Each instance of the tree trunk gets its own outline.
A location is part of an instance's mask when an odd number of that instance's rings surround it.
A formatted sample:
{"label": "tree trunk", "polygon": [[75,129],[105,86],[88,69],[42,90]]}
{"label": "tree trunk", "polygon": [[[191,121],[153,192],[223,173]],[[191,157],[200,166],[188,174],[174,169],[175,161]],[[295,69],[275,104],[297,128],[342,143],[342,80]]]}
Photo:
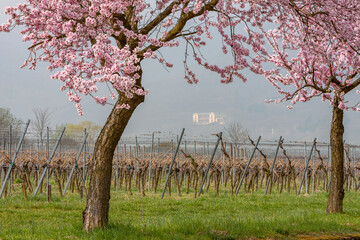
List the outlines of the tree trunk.
{"label": "tree trunk", "polygon": [[332,121],[330,138],[331,144],[331,178],[329,196],[327,206],[327,213],[337,213],[342,212],[343,201],[344,195],[344,187],[343,189],[344,181],[344,155],[343,136],[344,132],[343,119],[343,110],[339,109],[337,102],[333,108],[333,114]]}
{"label": "tree trunk", "polygon": [[88,232],[96,228],[105,227],[108,222],[108,218],[110,194],[112,167],[114,152],[122,134],[129,120],[137,106],[144,101],[144,96],[134,95],[134,97],[130,99],[125,98],[124,96],[119,98],[117,102],[120,105],[124,103],[130,105],[130,109],[116,109],[116,106],[114,107],[98,137],[95,146],[93,158],[90,169],[91,173],[90,183],[87,198],[87,204],[83,214],[83,229]]}

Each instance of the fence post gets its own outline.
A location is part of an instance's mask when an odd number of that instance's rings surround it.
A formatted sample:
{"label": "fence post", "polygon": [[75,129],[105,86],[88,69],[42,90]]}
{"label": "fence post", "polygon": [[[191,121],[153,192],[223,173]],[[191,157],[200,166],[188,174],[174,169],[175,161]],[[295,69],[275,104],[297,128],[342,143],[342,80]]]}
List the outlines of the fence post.
{"label": "fence post", "polygon": [[[77,167],[77,162],[80,157],[81,154],[86,143],[86,141],[88,134],[89,133],[85,132],[85,135],[81,146],[78,152],[76,159],[75,159],[73,167],[68,178],[68,180],[63,191],[63,195],[64,197],[67,190],[68,186],[69,185],[74,172],[76,167]],[[84,184],[85,186],[85,181]]]}
{"label": "fence post", "polygon": [[211,157],[207,168],[204,176],[203,181],[200,188],[198,195],[200,197],[202,190],[208,175],[209,170],[213,161],[213,159],[215,155],[217,148],[221,138],[222,138],[222,132],[220,132],[218,136],[218,138],[213,152]]}
{"label": "fence post", "polygon": [[5,188],[8,179],[9,179],[15,160],[17,155],[20,149],[22,143],[27,131],[28,127],[30,123],[30,120],[28,120],[25,126],[25,128],[23,134],[18,143],[16,151],[13,157],[7,172],[6,175],[5,179],[4,179],[0,193],[0,197],[1,197]]}
{"label": "fence post", "polygon": [[151,187],[151,178],[152,162],[153,155],[154,143],[154,132],[152,133],[151,148],[150,156],[149,171],[149,177],[148,182],[149,180],[148,186],[148,190],[150,193]]}
{"label": "fence post", "polygon": [[159,136],[158,141],[157,152],[159,155],[160,151],[160,138]]}
{"label": "fence post", "polygon": [[168,174],[166,180],[162,195],[161,199],[163,199],[166,189],[168,182],[169,181],[172,170],[172,167],[175,161],[180,145],[185,129],[186,128],[183,128],[181,133],[180,138],[178,142],[177,147],[174,154],[173,155],[172,161],[170,165]]}
{"label": "fence post", "polygon": [[[307,160],[306,159],[306,155],[307,147],[306,149],[307,145],[305,140],[304,145],[304,165],[306,165]],[[305,184],[306,186],[305,185],[306,193],[308,193],[308,179],[306,176],[305,180]]]}
{"label": "fence post", "polygon": [[84,128],[84,140],[85,138],[84,147],[83,162],[83,182],[85,187],[86,181],[86,154],[87,150],[86,145],[86,140],[88,135],[87,130],[88,129]]}
{"label": "fence post", "polygon": [[[357,152],[355,145],[353,148],[353,153],[354,165],[355,167],[357,162],[356,161],[356,150]],[[354,175],[355,179],[359,179],[357,177],[357,173],[356,169],[357,171],[356,166],[354,170]],[[355,186],[355,190],[356,188],[358,186]],[[355,183],[356,185],[356,182]]]}
{"label": "fence post", "polygon": [[257,141],[251,156],[249,159],[249,160],[243,174],[237,189],[236,191],[236,195],[238,195],[238,193],[242,184],[243,181],[246,175],[248,169],[253,157],[254,157],[255,152],[260,141],[261,137],[260,135]]}
{"label": "fence post", "polygon": [[51,202],[51,185],[48,185],[47,188],[48,202]]}
{"label": "fence post", "polygon": [[177,135],[176,135],[176,142],[177,144],[179,140],[179,136]]}
{"label": "fence post", "polygon": [[[176,138],[177,144],[179,141],[179,137],[177,134]],[[177,159],[177,167],[179,170],[179,159]],[[180,145],[178,146],[181,146],[181,142]],[[178,174],[180,174],[179,172]]]}
{"label": "fence post", "polygon": [[47,164],[42,174],[38,183],[38,185],[35,191],[33,196],[35,197],[42,183],[43,179],[44,178],[46,173],[48,169],[48,167],[51,161],[55,154],[56,150],[63,135],[65,130],[65,127],[64,127],[55,145],[53,149],[53,151],[51,155],[48,160]]}
{"label": "fence post", "polygon": [[119,181],[118,183],[119,177],[119,143],[116,148],[116,153],[117,151],[116,158],[116,178],[115,182],[116,186],[116,193],[118,190]]}
{"label": "fence post", "polygon": [[[11,159],[12,155],[12,126],[10,123],[9,132],[9,159]],[[8,192],[11,193],[11,184],[12,180],[11,173],[9,177],[8,188]],[[11,167],[12,169],[12,166]]]}
{"label": "fence post", "polygon": [[[46,147],[47,151],[46,149],[47,153],[47,158],[49,158],[49,150],[50,152],[49,147],[49,127],[47,127],[47,143]],[[47,167],[46,174],[46,185],[48,188],[49,184],[49,171]]]}
{"label": "fence post", "polygon": [[299,187],[298,194],[296,195],[299,195],[301,191],[302,186],[304,182],[305,178],[307,174],[307,168],[311,158],[314,147],[316,143],[316,137],[313,142],[313,143],[308,159],[306,162],[306,163],[303,176]]}
{"label": "fence post", "polygon": [[330,144],[328,144],[328,152],[327,163],[326,167],[327,169],[327,173],[329,169],[330,153]]}
{"label": "fence post", "polygon": [[197,155],[196,146],[196,139],[194,142],[194,159],[196,159],[196,153]]}
{"label": "fence post", "polygon": [[138,140],[136,135],[135,137],[135,155],[137,159],[138,157]]}
{"label": "fence post", "polygon": [[[138,140],[136,135],[135,138],[135,156],[138,160]],[[136,161],[137,162],[136,167],[137,171],[139,168],[139,163],[140,162]]]}
{"label": "fence post", "polygon": [[10,125],[9,128],[9,157],[11,160],[12,154],[12,125]]}
{"label": "fence post", "polygon": [[315,161],[314,156],[313,154],[311,158],[313,167],[312,174],[312,194],[314,194],[315,188]]}
{"label": "fence post", "polygon": [[266,188],[265,195],[267,195],[268,188],[270,183],[271,178],[272,178],[274,166],[275,166],[275,162],[278,154],[279,148],[283,140],[281,135],[280,138],[281,139],[279,139],[277,148],[275,154],[271,168],[270,173],[270,177],[267,182]]}

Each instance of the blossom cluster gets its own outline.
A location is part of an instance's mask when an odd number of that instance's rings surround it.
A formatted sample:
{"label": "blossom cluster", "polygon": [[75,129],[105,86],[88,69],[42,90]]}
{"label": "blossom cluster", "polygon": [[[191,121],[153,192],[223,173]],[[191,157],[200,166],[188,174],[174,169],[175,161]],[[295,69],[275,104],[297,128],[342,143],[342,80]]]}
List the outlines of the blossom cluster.
{"label": "blossom cluster", "polygon": [[[169,68],[174,66],[157,52],[164,48],[178,47],[180,38],[184,39],[186,46],[184,63],[185,67],[185,79],[190,83],[197,83],[199,79],[188,64],[188,55],[196,63],[218,74],[222,83],[232,83],[235,77],[244,81],[248,80],[243,74],[243,69],[249,69],[255,73],[264,75],[284,98],[275,101],[292,100],[292,104],[308,101],[315,96],[319,96],[342,109],[359,110],[359,106],[349,106],[345,100],[345,94],[356,87],[360,65],[360,2],[356,0],[301,0],[297,1],[279,0],[159,0],[155,1],[135,0],[27,0],[26,4],[6,8],[6,12],[10,17],[7,23],[0,25],[0,32],[8,32],[16,26],[21,25],[26,28],[22,31],[23,40],[30,43],[30,56],[25,61],[22,67],[35,68],[38,61],[49,62],[49,70],[57,70],[51,77],[63,83],[61,90],[66,91],[69,100],[76,104],[79,114],[82,114],[81,95],[91,95],[97,103],[104,105],[121,97],[131,98],[135,95],[144,95],[149,92],[142,87],[141,80],[142,74],[141,63],[144,59],[155,60]],[[202,50],[209,42],[220,38],[213,38],[214,34],[220,35],[222,52],[233,56],[233,64],[221,66],[216,62],[211,62],[202,57]],[[105,84],[109,89],[109,96],[97,96],[99,84]],[[119,109],[130,107],[120,101]]]}
{"label": "blossom cluster", "polygon": [[[269,20],[270,14],[265,14],[266,4],[259,7],[255,4],[249,7],[240,1],[210,0],[157,0],[155,6],[152,1],[138,0],[134,1],[126,0],[76,0],[29,0],[24,4],[6,8],[6,14],[11,16],[7,23],[0,26],[0,32],[7,32],[17,25],[24,25],[23,40],[31,44],[29,48],[31,54],[22,67],[28,66],[34,70],[38,61],[44,61],[49,63],[48,70],[57,70],[51,77],[63,82],[62,91],[66,91],[70,101],[75,102],[79,113],[82,114],[80,95],[91,95],[97,103],[104,105],[111,99],[116,98],[115,93],[130,98],[135,94],[143,95],[148,92],[141,87],[141,61],[145,59],[156,59],[167,67],[172,67],[172,64],[159,57],[157,52],[160,48],[180,46],[177,38],[182,37],[195,49],[199,50],[209,41],[213,39],[211,32],[215,29],[223,39],[223,52],[226,53],[230,50],[235,57],[232,65],[223,67],[201,60],[195,50],[193,54],[195,62],[221,75],[221,82],[226,83],[232,82],[234,76],[246,81],[246,77],[241,74],[241,70],[250,66],[248,61],[249,51],[244,44],[261,51],[262,45],[260,38],[247,38],[240,34],[234,33],[237,26],[243,22],[261,26],[263,22]],[[100,82],[111,85],[114,90],[110,90],[109,96],[96,96]],[[185,78],[190,82],[195,83],[199,80],[194,73],[186,67]],[[181,21],[185,22],[184,26],[178,27]],[[259,0],[254,2],[263,2]]]}
{"label": "blossom cluster", "polygon": [[[270,100],[277,102],[291,99],[292,105],[298,102],[306,102],[319,95],[323,100],[341,109],[348,110],[360,111],[360,105],[346,100],[345,95],[360,85],[360,17],[359,13],[360,7],[360,2],[356,0],[307,0],[295,1],[290,5],[288,1],[282,0],[273,4],[278,10],[276,17],[276,28],[261,31],[265,36],[272,50],[265,54],[259,55],[256,70],[259,74],[263,74],[277,89],[284,97],[278,100]],[[261,63],[272,63],[270,69],[263,68]]]}

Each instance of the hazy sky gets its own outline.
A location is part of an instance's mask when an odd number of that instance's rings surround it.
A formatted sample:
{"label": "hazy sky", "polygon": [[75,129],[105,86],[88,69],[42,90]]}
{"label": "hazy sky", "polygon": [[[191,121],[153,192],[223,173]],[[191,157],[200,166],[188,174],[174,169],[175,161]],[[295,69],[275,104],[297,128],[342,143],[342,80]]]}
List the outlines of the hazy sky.
{"label": "hazy sky", "polygon": [[[281,97],[263,77],[246,72],[245,74],[249,79],[247,83],[243,83],[239,80],[227,85],[221,84],[218,76],[195,66],[194,67],[201,81],[196,85],[189,85],[183,77],[184,70],[182,65],[183,55],[182,48],[172,50],[162,52],[176,66],[168,72],[159,63],[144,62],[143,86],[150,91],[144,103],[140,105],[132,117],[124,135],[132,135],[156,130],[179,133],[184,126],[188,135],[201,135],[208,136],[215,131],[221,130],[223,126],[209,128],[192,124],[192,113],[197,112],[212,112],[224,114],[228,121],[237,121],[247,128],[254,138],[261,134],[265,139],[278,139],[281,134],[286,140],[305,140],[310,141],[315,137],[322,141],[328,141],[331,121],[331,107],[328,102],[323,103],[320,98],[314,99],[310,102],[296,105],[293,110],[287,110],[286,104],[270,104],[264,103],[264,99],[275,99]],[[74,104],[68,101],[66,93],[59,90],[61,85],[59,81],[50,79],[51,74],[46,68],[46,63],[39,64],[36,71],[19,68],[28,55],[27,48],[30,44],[22,42],[22,38],[18,29],[10,33],[0,33],[0,107],[10,108],[17,117],[24,119],[33,118],[32,108],[49,108],[52,112],[52,124],[75,123],[85,120],[90,120],[102,125],[110,111],[109,105],[104,107],[97,104],[90,98],[83,98],[84,116],[79,117]],[[345,112],[345,138],[347,142],[360,143],[359,135],[360,129],[359,121],[360,113]],[[3,13],[6,6],[20,2],[16,0],[0,0],[0,22],[4,23],[7,18]],[[210,52],[206,54],[210,62],[226,62],[226,58],[216,52]],[[217,47],[215,43],[211,47]]]}

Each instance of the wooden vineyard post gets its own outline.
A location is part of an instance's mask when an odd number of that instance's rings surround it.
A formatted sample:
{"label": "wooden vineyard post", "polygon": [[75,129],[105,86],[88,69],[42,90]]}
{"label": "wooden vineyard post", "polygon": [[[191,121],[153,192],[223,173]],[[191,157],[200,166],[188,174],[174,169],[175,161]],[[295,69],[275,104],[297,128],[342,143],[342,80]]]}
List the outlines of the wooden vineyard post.
{"label": "wooden vineyard post", "polygon": [[[330,148],[330,144],[328,144],[328,154],[326,168],[326,170],[329,174],[329,163],[331,159]],[[327,185],[324,187],[326,188],[325,191],[328,192],[329,186],[329,181],[330,183],[329,178],[329,176],[327,176]]]}
{"label": "wooden vineyard post", "polygon": [[176,158],[181,142],[182,138],[184,134],[185,128],[183,128],[181,133],[180,138],[178,142],[177,147],[173,155],[172,161],[169,167],[168,175],[167,176],[164,187],[163,192],[161,198],[162,199],[163,199],[166,189],[168,182],[170,178],[170,176],[172,172],[172,168]]}
{"label": "wooden vineyard post", "polygon": [[[356,156],[357,150],[354,155],[355,166],[357,165]],[[355,190],[356,192],[359,188],[360,186],[360,181],[359,181],[357,187],[356,185]],[[357,176],[357,172],[355,167],[355,172],[354,174],[356,179],[358,179]]]}
{"label": "wooden vineyard post", "polygon": [[[177,169],[181,168],[180,167],[179,163],[179,159],[177,159],[176,163],[177,161]],[[179,137],[177,134],[176,139],[177,144],[179,141]],[[179,178],[179,173],[180,175],[179,171],[177,174],[178,176],[177,177]],[[181,144],[180,142],[179,149],[181,145]],[[178,152],[177,154],[176,158],[178,156]]]}
{"label": "wooden vineyard post", "polygon": [[157,152],[158,155],[160,152],[160,136],[158,139]]}
{"label": "wooden vineyard post", "polygon": [[[357,156],[357,151],[358,150],[354,149],[355,151],[354,156],[355,166],[357,165],[357,161],[356,154]],[[359,189],[360,185],[360,180],[358,184],[355,188],[355,192],[356,191]],[[358,169],[355,168],[355,173],[354,174],[356,179],[358,179],[357,176],[357,171],[356,170]]]}
{"label": "wooden vineyard post", "polygon": [[236,194],[237,196],[239,191],[243,181],[245,177],[250,164],[254,156],[256,150],[261,138],[261,137],[260,135],[257,141],[251,156],[249,159],[249,160],[243,174],[237,189],[236,192]]}
{"label": "wooden vineyard post", "polygon": [[[305,159],[307,159],[306,156],[306,145],[307,147],[306,142],[305,140],[304,145],[304,164],[306,165],[307,160]],[[306,193],[308,193],[308,179],[306,176],[305,181]]]}
{"label": "wooden vineyard post", "polygon": [[196,159],[197,150],[196,149],[196,139],[194,142],[194,159]]}
{"label": "wooden vineyard post", "polygon": [[47,173],[48,168],[51,161],[55,154],[56,150],[63,135],[65,130],[65,127],[64,127],[55,145],[53,149],[53,151],[51,155],[48,160],[47,164],[42,174],[38,183],[38,185],[34,193],[33,197],[35,197],[37,194],[44,178],[46,173]]}
{"label": "wooden vineyard post", "polygon": [[[9,132],[9,159],[11,159],[12,155],[12,126],[10,123]],[[8,180],[8,192],[10,195],[11,191],[11,180],[12,182],[11,173]],[[11,166],[8,167],[11,168],[12,168],[12,164]]]}
{"label": "wooden vineyard post", "polygon": [[152,162],[154,147],[154,132],[152,133],[151,148],[150,156],[149,169],[149,174],[148,183],[149,181],[148,186],[148,191],[150,194],[151,188],[151,176],[152,166]]}
{"label": "wooden vineyard post", "polygon": [[[138,159],[138,140],[136,135],[135,138],[135,158]],[[139,168],[139,164],[137,160],[137,163],[136,170],[140,169]]]}
{"label": "wooden vineyard post", "polygon": [[48,202],[51,202],[51,185],[48,185],[47,188],[47,192]]}
{"label": "wooden vineyard post", "polygon": [[25,136],[29,125],[30,124],[30,120],[29,119],[25,125],[25,128],[23,134],[20,139],[18,144],[17,147],[16,151],[13,157],[7,172],[4,180],[2,184],[2,187],[0,193],[0,198],[3,194],[4,190],[6,186],[6,184],[10,176],[12,169],[14,165],[15,160],[19,151]]}
{"label": "wooden vineyard post", "polygon": [[[158,155],[157,158],[156,165],[155,169],[158,169],[159,156],[160,150],[160,138],[158,138],[157,154]],[[154,191],[156,194],[155,190],[154,188]],[[155,175],[156,177],[156,172]]]}
{"label": "wooden vineyard post", "polygon": [[2,165],[4,164],[1,164],[0,167],[0,187],[2,182],[3,176],[2,174],[3,170],[3,166]]}
{"label": "wooden vineyard post", "polygon": [[299,187],[298,194],[296,195],[299,195],[301,191],[303,183],[304,183],[305,177],[308,178],[306,177],[307,173],[307,168],[311,158],[314,147],[316,143],[316,137],[313,142],[313,143],[308,159],[306,162],[306,163],[303,176]]}
{"label": "wooden vineyard post", "polygon": [[[221,138],[222,138],[222,132],[220,132],[218,136],[218,138],[213,152],[211,157],[207,168],[205,174],[203,178],[203,181],[200,187],[199,194],[198,192],[198,197],[200,197],[203,187],[207,178],[208,174],[209,171],[214,157],[219,143]],[[210,182],[210,179],[209,180]]]}
{"label": "wooden vineyard post", "polygon": [[119,143],[116,148],[116,172],[115,176],[116,174],[115,178],[116,177],[115,181],[116,189],[115,188],[116,192],[118,191],[119,179]]}
{"label": "wooden vineyard post", "polygon": [[315,188],[315,162],[313,154],[311,158],[313,167],[312,168],[312,194],[314,194]]}
{"label": "wooden vineyard post", "polygon": [[86,184],[86,153],[88,149],[86,147],[86,140],[88,135],[87,130],[88,129],[84,128],[84,138],[85,140],[83,144],[84,146],[83,162],[83,174],[82,179],[83,177],[83,183],[85,187]]}
{"label": "wooden vineyard post", "polygon": [[[358,165],[357,164],[356,159],[356,153],[357,151],[355,145],[353,148],[353,152],[354,166]],[[359,179],[357,177],[357,170],[355,167],[354,171],[354,175],[355,179]],[[356,181],[355,182],[354,186],[355,184],[355,190],[357,190]]]}
{"label": "wooden vineyard post", "polygon": [[[78,159],[79,159],[84,147],[86,143],[86,141],[88,134],[89,133],[85,132],[85,135],[81,146],[79,150],[73,166],[69,176],[68,179],[68,180],[63,191],[63,194],[61,195],[65,196],[65,194],[72,178],[74,172],[77,167],[77,165]],[[85,181],[84,184],[85,186]]]}
{"label": "wooden vineyard post", "polygon": [[[6,176],[2,176],[2,172],[4,171],[4,175],[5,175],[5,168],[4,170],[3,165],[1,165],[0,174],[0,182],[2,186],[3,178],[6,178],[4,177]],[[6,137],[4,132],[3,137],[3,150],[5,153],[6,149]]]}
{"label": "wooden vineyard post", "polygon": [[281,144],[282,140],[283,142],[282,136],[280,136],[280,139],[279,139],[277,148],[275,154],[273,162],[271,168],[270,172],[270,176],[267,182],[265,193],[266,196],[267,194],[269,185],[272,178],[274,166],[275,166],[275,162],[278,154],[279,148]]}
{"label": "wooden vineyard post", "polygon": [[[49,127],[47,127],[47,139],[46,148],[47,158],[49,158],[49,153],[50,149],[49,142]],[[48,188],[49,184],[49,170],[47,167],[46,174],[46,185]]]}

